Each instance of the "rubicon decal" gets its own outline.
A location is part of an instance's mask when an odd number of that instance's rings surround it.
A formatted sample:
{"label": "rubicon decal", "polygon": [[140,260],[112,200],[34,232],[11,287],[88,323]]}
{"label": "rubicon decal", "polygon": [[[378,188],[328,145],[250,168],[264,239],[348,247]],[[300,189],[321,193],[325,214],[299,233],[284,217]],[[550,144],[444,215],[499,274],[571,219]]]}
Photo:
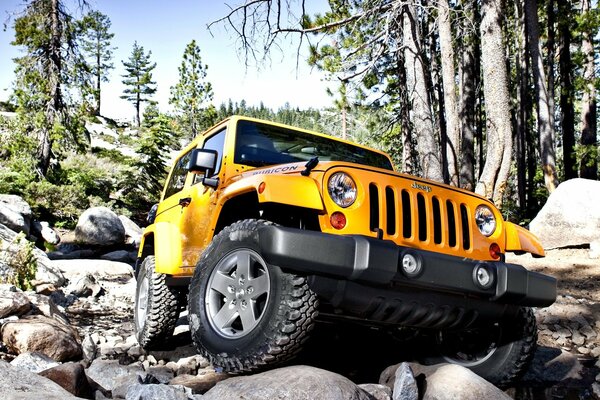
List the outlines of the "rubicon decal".
{"label": "rubicon decal", "polygon": [[428,193],[432,191],[432,189],[430,186],[417,183],[418,182],[413,182],[413,184],[411,186],[412,188],[422,190]]}
{"label": "rubicon decal", "polygon": [[298,168],[297,164],[292,166],[286,166],[275,168],[268,169],[264,170],[254,171],[253,175],[265,174],[269,174],[285,172],[294,171],[298,169]]}

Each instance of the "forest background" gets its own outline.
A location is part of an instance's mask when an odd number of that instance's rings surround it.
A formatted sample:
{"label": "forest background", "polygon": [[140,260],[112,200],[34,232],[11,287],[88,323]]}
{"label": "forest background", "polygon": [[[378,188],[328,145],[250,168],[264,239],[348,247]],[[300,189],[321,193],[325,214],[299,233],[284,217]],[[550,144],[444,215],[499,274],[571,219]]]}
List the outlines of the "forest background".
{"label": "forest background", "polygon": [[[290,102],[275,111],[261,104],[249,106],[245,101],[215,103],[209,68],[201,59],[202,44],[190,38],[169,95],[169,108],[158,107],[156,100],[155,63],[150,49],[135,41],[127,60],[115,60],[110,17],[84,0],[25,0],[11,14],[5,28],[14,30],[14,45],[23,51],[15,60],[15,79],[9,100],[1,103],[0,132],[0,192],[20,194],[32,205],[35,213],[59,226],[72,226],[83,209],[95,205],[106,205],[138,218],[159,198],[170,154],[217,121],[235,113],[273,120],[345,137],[389,152],[399,170],[472,190],[493,199],[507,218],[526,224],[560,182],[577,177],[598,179],[597,99],[598,95],[598,36],[600,16],[596,2],[557,0],[404,1],[396,0],[331,0],[319,10],[311,9],[312,2],[259,0],[240,2],[210,24],[209,29],[226,29],[236,46],[241,64],[266,67],[274,51],[286,51],[299,62],[320,70],[328,80],[322,86],[331,95],[331,107],[302,109],[292,106],[294,92],[289,92]],[[102,115],[101,95],[119,61],[122,65],[123,98],[129,102],[136,118],[129,124]],[[115,144],[115,149],[92,147],[89,127],[100,123],[117,133],[103,138]],[[122,154],[121,147],[133,148],[133,154]]]}

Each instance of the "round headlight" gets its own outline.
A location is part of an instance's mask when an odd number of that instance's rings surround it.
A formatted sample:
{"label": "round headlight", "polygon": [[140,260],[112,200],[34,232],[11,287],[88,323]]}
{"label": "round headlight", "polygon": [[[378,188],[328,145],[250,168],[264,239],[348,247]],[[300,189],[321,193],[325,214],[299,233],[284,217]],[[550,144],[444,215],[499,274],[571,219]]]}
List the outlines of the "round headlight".
{"label": "round headlight", "polygon": [[479,230],[483,235],[488,236],[492,235],[496,228],[496,220],[493,211],[489,207],[484,205],[481,205],[476,208],[475,215],[475,221],[477,225]]}
{"label": "round headlight", "polygon": [[333,201],[339,206],[345,208],[353,204],[357,196],[357,190],[356,185],[352,178],[347,174],[343,172],[337,172],[330,176],[328,183],[328,192]]}

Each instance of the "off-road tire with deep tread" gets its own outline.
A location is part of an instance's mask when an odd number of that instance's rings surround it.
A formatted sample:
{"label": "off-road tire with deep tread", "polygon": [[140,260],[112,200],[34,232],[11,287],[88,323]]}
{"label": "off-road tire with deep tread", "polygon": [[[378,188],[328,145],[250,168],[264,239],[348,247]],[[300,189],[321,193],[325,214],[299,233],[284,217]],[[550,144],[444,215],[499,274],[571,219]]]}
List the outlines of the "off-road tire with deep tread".
{"label": "off-road tire with deep tread", "polygon": [[[154,350],[166,347],[173,334],[179,314],[179,302],[180,294],[177,290],[166,285],[166,275],[155,272],[155,256],[148,256],[144,260],[140,267],[137,279],[136,298],[134,321],[134,325],[136,329],[136,337],[140,345],[147,350]],[[144,280],[146,280],[147,294],[147,303],[146,314],[140,330],[138,327],[138,302],[140,299],[140,292]]]}
{"label": "off-road tire with deep tread", "polygon": [[201,256],[190,284],[188,301],[190,328],[193,341],[199,352],[210,360],[214,366],[223,368],[224,371],[236,373],[268,368],[287,361],[300,351],[314,325],[314,321],[317,315],[318,301],[316,294],[310,289],[305,278],[297,275],[283,272],[279,267],[267,264],[270,278],[270,297],[261,321],[246,335],[239,338],[226,338],[216,332],[208,320],[205,299],[210,274],[219,262],[230,253],[238,249],[249,249],[260,254],[258,243],[258,231],[262,226],[274,225],[270,222],[250,219],[237,222],[223,229],[213,240]]}
{"label": "off-road tire with deep tread", "polygon": [[[537,328],[535,316],[531,308],[527,307],[520,307],[514,315],[503,318],[499,323],[501,334],[500,344],[489,358],[477,365],[471,366],[464,365],[485,379],[501,388],[508,387],[520,378],[526,371],[534,355],[537,345]],[[485,330],[481,336],[485,340]],[[445,361],[452,361],[445,357]]]}

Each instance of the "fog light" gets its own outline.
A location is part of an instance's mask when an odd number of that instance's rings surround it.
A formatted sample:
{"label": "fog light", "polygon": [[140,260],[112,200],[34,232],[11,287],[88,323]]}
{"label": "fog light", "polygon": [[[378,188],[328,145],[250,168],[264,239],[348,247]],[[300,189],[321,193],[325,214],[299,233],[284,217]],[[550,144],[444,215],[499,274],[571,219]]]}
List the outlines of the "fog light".
{"label": "fog light", "polygon": [[493,274],[489,268],[486,265],[480,264],[475,267],[473,274],[473,278],[476,284],[483,289],[487,289],[491,287],[494,282],[494,278]]}
{"label": "fog light", "polygon": [[344,228],[345,227],[347,222],[346,218],[344,214],[340,212],[335,212],[331,215],[330,220],[331,224],[334,228],[339,230]]}
{"label": "fog light", "polygon": [[409,277],[416,277],[421,273],[422,269],[422,264],[420,260],[414,255],[410,253],[405,253],[402,258],[402,268],[405,274]]}

